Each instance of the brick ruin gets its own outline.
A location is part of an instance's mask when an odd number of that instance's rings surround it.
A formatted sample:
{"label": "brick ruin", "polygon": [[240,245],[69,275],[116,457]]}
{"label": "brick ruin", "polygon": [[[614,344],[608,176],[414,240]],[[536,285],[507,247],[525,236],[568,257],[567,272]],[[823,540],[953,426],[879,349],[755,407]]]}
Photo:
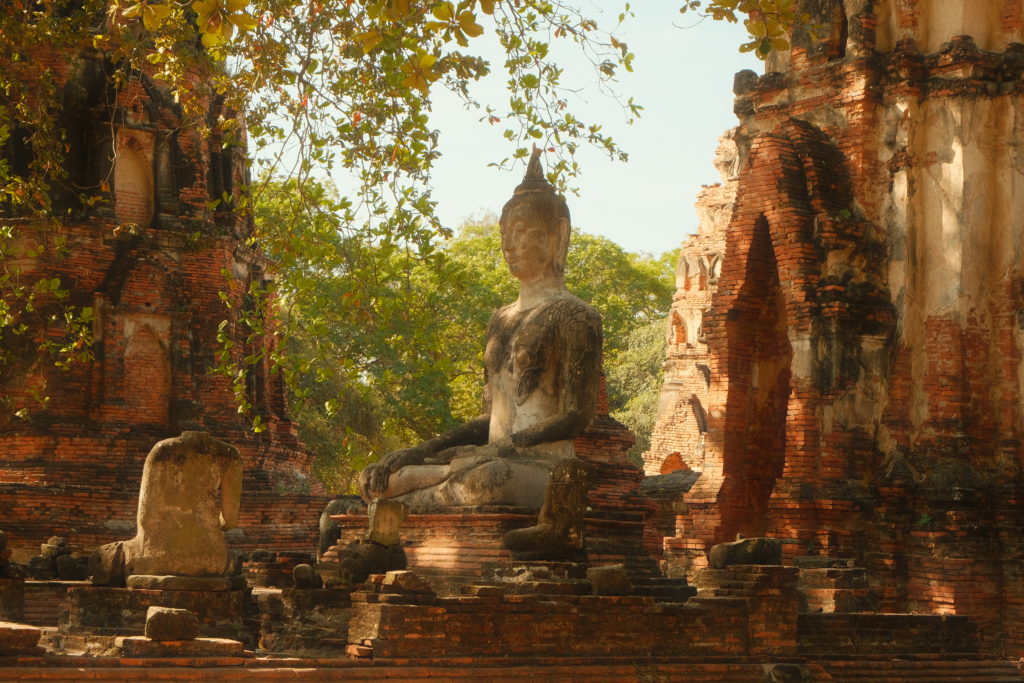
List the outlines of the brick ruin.
{"label": "brick ruin", "polygon": [[[764,76],[741,71],[734,82],[740,169],[720,275],[703,320],[708,372],[706,433],[676,432],[674,422],[659,423],[647,473],[663,472],[672,449],[700,475],[676,505],[675,537],[665,540],[666,559],[674,572],[693,574],[704,565],[707,548],[741,534],[781,537],[787,558],[812,555],[851,557],[866,568],[883,610],[968,615],[978,620],[986,637],[1017,656],[1024,650],[1021,430],[1024,426],[1021,247],[1024,230],[1024,162],[1019,149],[1024,129],[1024,10],[1018,0],[937,3],[827,0],[804,4],[822,28],[819,43],[798,29],[790,53],[771,57]],[[673,368],[696,362],[701,349],[671,346],[665,397],[693,391]],[[692,280],[684,279],[674,309],[691,310]],[[682,262],[701,256],[704,231],[685,245]],[[687,451],[660,444],[695,442]],[[672,403],[686,418],[684,399]]]}
{"label": "brick ruin", "polygon": [[[1021,248],[1024,198],[1019,140],[1024,139],[1024,8],[1020,1],[927,3],[914,0],[808,0],[824,39],[815,43],[798,31],[790,55],[774,56],[765,75],[736,75],[736,109],[741,125],[722,144],[723,185],[703,190],[701,233],[686,244],[672,319],[668,380],[644,477],[626,455],[632,436],[600,408],[598,418],[574,445],[593,470],[585,562],[515,560],[501,544],[502,533],[535,520],[535,510],[468,508],[410,513],[402,532],[412,571],[370,575],[364,583],[343,585],[333,566],[346,542],[360,536],[367,514],[355,503],[333,518],[343,524],[338,544],[319,558],[319,580],[295,568],[315,531],[315,498],[281,492],[297,487],[308,472],[278,381],[265,367],[249,388],[271,429],[251,435],[236,414],[224,379],[209,375],[222,267],[233,273],[227,297],[237,305],[265,262],[243,242],[250,228],[232,212],[212,211],[206,202],[231,191],[243,170],[223,152],[174,124],[174,109],[143,76],[113,93],[124,116],[94,102],[75,110],[82,134],[105,134],[106,148],[121,150],[111,166],[109,203],[64,226],[73,247],[68,259],[30,265],[68,279],[80,302],[98,302],[97,361],[85,371],[45,374],[54,402],[24,423],[7,422],[0,497],[14,504],[1,520],[13,545],[63,530],[83,545],[127,535],[139,466],[152,441],[200,425],[241,449],[248,463],[240,525],[275,550],[252,558],[238,578],[248,584],[217,593],[25,580],[5,573],[7,536],[0,535],[0,676],[20,680],[502,680],[911,681],[1010,681],[1023,678],[1010,658],[1024,656],[1023,519],[1021,502]],[[200,638],[159,641],[145,636],[151,607],[179,608],[192,612]],[[713,545],[754,534],[771,554],[741,553],[707,566]],[[94,68],[102,85],[102,64],[60,70],[70,100]],[[139,235],[112,232],[117,223],[140,222]],[[30,363],[19,381],[38,382],[42,372]],[[90,111],[108,117],[89,133]],[[668,578],[644,549],[660,552]]]}
{"label": "brick ruin", "polygon": [[722,183],[705,186],[699,191],[696,206],[699,221],[696,233],[683,242],[676,270],[676,292],[673,297],[666,333],[667,358],[664,367],[664,377],[650,449],[643,456],[645,474],[649,476],[665,474],[684,469],[703,471],[702,458],[704,453],[710,383],[709,353],[703,327],[703,315],[709,308],[718,285],[725,248],[725,233],[734,205],[739,158],[732,130],[720,137],[714,163],[722,178]]}
{"label": "brick ruin", "polygon": [[[246,466],[243,534],[231,538],[236,547],[312,551],[315,534],[309,523],[324,504],[311,479],[311,457],[299,442],[288,414],[281,374],[265,360],[251,371],[246,396],[267,427],[257,435],[239,412],[229,379],[214,373],[222,333],[233,343],[233,360],[275,343],[271,335],[251,342],[237,311],[250,302],[250,284],[266,285],[266,259],[248,242],[252,221],[231,209],[247,173],[241,149],[181,125],[182,116],[170,93],[139,72],[118,86],[112,79],[113,67],[98,56],[32,55],[53,69],[60,98],[58,121],[67,134],[66,189],[55,190],[54,201],[63,218],[58,230],[43,231],[34,219],[6,215],[1,220],[15,229],[14,253],[27,278],[59,278],[72,304],[94,310],[92,361],[63,370],[41,361],[29,339],[17,363],[0,381],[5,396],[14,398],[13,408],[0,416],[0,499],[4,500],[3,526],[19,559],[32,555],[46,538],[58,532],[80,549],[132,535],[142,463],[152,444],[187,429],[209,430],[242,450]],[[31,163],[31,151],[14,134],[5,152],[17,171]],[[207,100],[207,124],[231,115],[215,100]],[[98,195],[103,200],[91,208],[75,199],[78,191]],[[44,407],[30,397],[35,388],[50,398]],[[50,240],[41,256],[33,252],[43,239]],[[63,249],[53,249],[54,234],[65,240]],[[17,353],[16,337],[3,340]],[[25,418],[13,414],[24,407]]]}

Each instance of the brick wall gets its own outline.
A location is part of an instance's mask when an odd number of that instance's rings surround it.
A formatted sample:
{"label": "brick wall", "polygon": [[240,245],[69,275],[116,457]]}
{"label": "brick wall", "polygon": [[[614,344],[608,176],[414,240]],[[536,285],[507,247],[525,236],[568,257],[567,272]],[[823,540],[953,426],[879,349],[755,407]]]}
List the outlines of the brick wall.
{"label": "brick wall", "polygon": [[[250,283],[263,284],[268,266],[262,254],[245,243],[252,227],[246,217],[209,209],[213,190],[211,157],[221,146],[182,124],[174,99],[143,74],[133,75],[117,90],[110,104],[95,95],[108,87],[101,63],[90,58],[40,54],[35,59],[52,64],[65,102],[62,118],[73,132],[68,158],[84,160],[70,181],[105,197],[96,208],[71,212],[59,230],[65,247],[54,249],[54,230],[43,231],[30,219],[7,218],[24,250],[18,262],[29,277],[59,278],[73,304],[94,309],[92,361],[64,371],[26,357],[0,388],[29,414],[23,419],[6,413],[0,420],[0,526],[11,534],[11,545],[21,556],[52,534],[66,535],[80,549],[131,535],[143,460],[155,442],[189,429],[203,429],[241,449],[246,470],[242,516],[251,543],[305,551],[313,548],[317,516],[324,500],[290,494],[321,491],[311,478],[311,457],[297,440],[295,426],[288,417],[281,377],[265,363],[254,370],[248,397],[268,428],[258,435],[249,430],[227,379],[215,373],[222,321],[236,361],[252,350],[236,317]],[[30,395],[34,387],[50,397],[46,406],[38,405]],[[268,335],[256,343],[269,351],[277,341]],[[212,100],[205,99],[214,117],[224,114]],[[48,248],[37,255],[28,251],[42,244]],[[300,522],[295,516],[301,511],[310,515]]]}
{"label": "brick wall", "polygon": [[[700,472],[665,546],[670,565],[693,573],[709,546],[740,533],[781,536],[786,558],[809,553],[857,557],[868,569],[883,609],[969,615],[978,620],[982,639],[1021,655],[1020,542],[1022,519],[1021,426],[1024,422],[1021,241],[1024,237],[1024,167],[1015,150],[1024,113],[1021,8],[1018,0],[999,0],[980,9],[969,3],[818,3],[815,18],[825,26],[817,43],[797,32],[791,52],[770,58],[766,75],[738,74],[735,84],[741,167],[733,212],[726,233],[722,272],[703,322],[709,356],[708,425]],[[698,460],[692,447],[679,460]]]}

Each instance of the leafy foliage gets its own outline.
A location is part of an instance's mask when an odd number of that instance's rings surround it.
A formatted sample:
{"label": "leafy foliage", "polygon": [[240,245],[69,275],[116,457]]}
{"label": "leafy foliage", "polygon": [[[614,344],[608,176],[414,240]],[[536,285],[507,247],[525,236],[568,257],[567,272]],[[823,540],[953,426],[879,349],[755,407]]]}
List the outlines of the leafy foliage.
{"label": "leafy foliage", "polygon": [[631,429],[637,439],[629,453],[636,464],[641,465],[640,455],[649,449],[651,436],[655,423],[658,402],[662,385],[666,347],[665,320],[656,320],[630,330],[624,342],[624,347],[606,367],[607,384],[610,405],[614,406],[613,415]]}
{"label": "leafy foliage", "polygon": [[759,58],[764,59],[774,50],[785,50],[790,47],[789,32],[794,23],[810,26],[811,18],[809,14],[797,12],[797,0],[686,0],[680,9],[681,13],[694,12],[716,20],[737,23],[743,16],[743,23],[751,39],[738,47],[741,52],[754,52]]}
{"label": "leafy foliage", "polygon": [[[105,200],[105,187],[77,188],[66,175],[54,60],[35,57],[55,53],[71,64],[80,54],[103,54],[115,90],[135,74],[144,74],[174,95],[185,127],[216,137],[225,147],[250,145],[260,179],[233,207],[246,213],[259,205],[259,240],[280,264],[284,332],[295,335],[286,350],[305,361],[283,367],[305,403],[325,396],[328,388],[342,397],[363,397],[380,423],[351,419],[352,444],[427,432],[450,420],[449,397],[465,413],[471,395],[468,369],[448,367],[446,358],[423,353],[439,338],[461,343],[469,331],[444,328],[450,300],[422,297],[421,290],[472,279],[469,266],[456,278],[444,268],[460,256],[457,245],[440,250],[436,242],[451,235],[436,218],[428,181],[442,142],[430,123],[431,93],[440,86],[458,95],[509,140],[511,152],[497,165],[512,166],[527,156],[529,144],[541,142],[556,154],[548,176],[563,189],[579,169],[574,156],[581,145],[594,145],[616,159],[626,155],[598,124],[581,121],[570,109],[560,67],[550,57],[554,42],[572,43],[590,60],[604,85],[633,65],[630,47],[571,2],[558,0],[11,0],[0,5],[0,202],[8,214],[35,217],[46,235],[38,244],[56,250],[61,221],[73,217],[56,209],[52,199],[58,191],[74,193],[83,208]],[[0,235],[4,272],[0,274],[0,337],[0,379],[9,380],[10,336],[33,339],[42,358],[55,350],[57,364],[88,357],[89,310],[70,306],[63,285],[18,272],[9,241]],[[792,0],[687,1],[682,8],[733,21],[746,11],[759,55],[769,43],[777,48],[793,15]],[[609,340],[637,321],[625,312],[639,302],[596,282],[579,284],[580,293],[605,309]],[[471,85],[496,67],[507,73],[507,103],[479,102]],[[56,304],[42,328],[24,316],[40,311],[32,298],[44,290]],[[319,180],[343,168],[352,178],[342,197],[327,191]],[[497,66],[482,58],[475,42],[494,39],[500,45],[505,61]],[[593,257],[644,270],[629,258],[592,243]],[[246,368],[227,367],[244,408]],[[254,336],[266,329],[259,315],[243,312],[240,318]],[[208,119],[212,99],[223,100],[225,116]],[[628,99],[622,105],[631,117],[641,109]],[[627,3],[616,19],[623,22],[633,11]],[[246,111],[247,132],[233,114]],[[352,445],[349,454],[380,451]],[[327,417],[339,408],[325,397]],[[272,177],[287,177],[284,187],[270,182]],[[254,302],[272,293],[252,291]],[[317,388],[307,383],[313,378],[327,383]],[[420,400],[420,412],[404,409]],[[259,351],[245,361],[260,362]]]}

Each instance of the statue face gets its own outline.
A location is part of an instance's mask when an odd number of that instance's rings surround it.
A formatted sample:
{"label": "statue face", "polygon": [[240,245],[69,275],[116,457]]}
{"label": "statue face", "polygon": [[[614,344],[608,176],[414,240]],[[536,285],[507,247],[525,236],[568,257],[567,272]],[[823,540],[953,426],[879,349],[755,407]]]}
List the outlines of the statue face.
{"label": "statue face", "polygon": [[523,281],[530,281],[555,272],[554,264],[558,256],[559,245],[558,232],[555,226],[548,227],[530,211],[523,207],[515,210],[501,226],[502,252],[513,276]]}

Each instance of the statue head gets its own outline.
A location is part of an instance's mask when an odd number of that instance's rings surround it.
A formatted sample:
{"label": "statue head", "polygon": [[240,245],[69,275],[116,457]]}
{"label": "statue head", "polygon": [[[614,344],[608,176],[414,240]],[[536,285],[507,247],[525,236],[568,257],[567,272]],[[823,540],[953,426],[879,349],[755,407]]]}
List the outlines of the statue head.
{"label": "statue head", "polygon": [[564,271],[569,242],[570,228],[570,217],[566,201],[545,178],[540,164],[540,149],[534,148],[524,179],[514,192],[513,196],[503,207],[500,220],[503,253],[513,275],[520,279],[534,279],[539,276],[552,275],[561,278]]}

